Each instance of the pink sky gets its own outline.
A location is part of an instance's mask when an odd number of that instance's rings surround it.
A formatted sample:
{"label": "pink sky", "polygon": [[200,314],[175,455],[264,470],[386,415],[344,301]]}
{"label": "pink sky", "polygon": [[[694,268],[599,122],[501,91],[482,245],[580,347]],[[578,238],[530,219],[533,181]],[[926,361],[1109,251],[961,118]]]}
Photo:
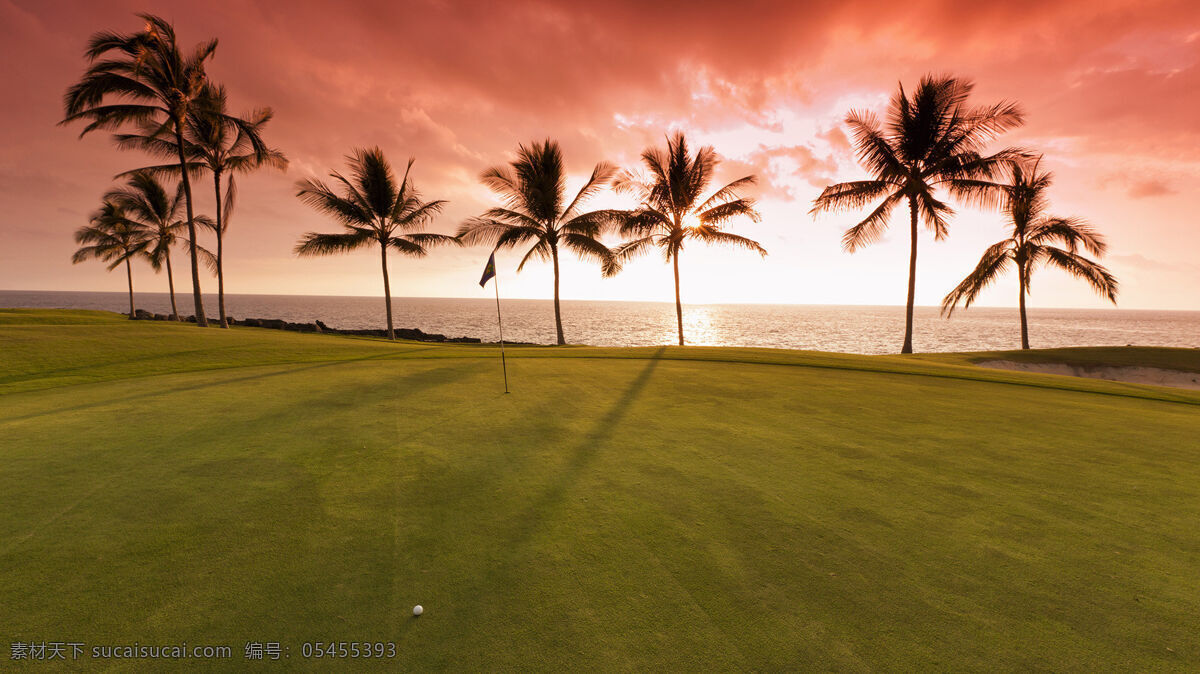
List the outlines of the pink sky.
{"label": "pink sky", "polygon": [[[244,293],[381,295],[377,258],[367,253],[300,260],[290,250],[302,232],[338,229],[294,198],[294,181],[342,167],[344,155],[354,146],[380,145],[396,165],[415,155],[414,175],[425,196],[452,202],[434,229],[447,232],[494,202],[476,178],[485,167],[506,161],[519,143],[552,136],[563,146],[574,189],[601,159],[632,167],[640,151],[677,127],[725,156],[722,179],[757,171],[763,222],[731,224],[730,230],[758,239],[771,253],[766,259],[730,249],[688,248],[681,259],[684,302],[903,304],[908,245],[902,222],[880,243],[853,255],[842,253],[838,238],[856,214],[809,217],[808,210],[823,184],[863,176],[846,143],[841,120],[851,106],[882,110],[899,80],[909,85],[925,72],[944,72],[976,79],[976,102],[1018,99],[1028,115],[1028,125],[999,141],[1040,150],[1057,177],[1052,212],[1085,217],[1110,238],[1108,264],[1121,280],[1123,308],[1200,309],[1200,221],[1196,191],[1200,159],[1200,4],[1193,2],[1003,2],[985,8],[962,2],[745,2],[695,3],[375,2],[73,2],[0,0],[0,83],[7,96],[0,133],[0,289],[123,290],[124,278],[95,264],[70,265],[71,232],[84,222],[115,173],[149,163],[139,153],[117,151],[104,133],[77,140],[79,127],[58,128],[62,93],[83,71],[82,48],[96,30],[134,31],[139,10],[172,19],[185,44],[216,36],[221,42],[209,75],[229,87],[235,110],[270,105],[277,112],[266,137],[292,160],[287,174],[262,173],[245,180],[227,244],[227,290]],[[1000,215],[961,208],[946,242],[921,241],[917,304],[936,304],[974,265],[983,249],[1005,233]],[[438,250],[425,260],[394,259],[392,283],[395,295],[476,297],[486,249]],[[569,261],[562,270],[564,298],[670,300],[670,269],[654,256],[633,263],[616,279],[602,280],[595,266]],[[1105,306],[1083,284],[1052,270],[1035,277],[1031,306]],[[548,299],[551,291],[549,266],[534,265],[516,276],[516,253],[499,259],[507,295]],[[982,295],[983,305],[1015,305],[1014,278]],[[166,281],[144,266],[135,273],[140,290],[165,290]],[[605,194],[596,206],[625,205],[625,198]],[[201,191],[199,212],[212,210],[207,191]]]}

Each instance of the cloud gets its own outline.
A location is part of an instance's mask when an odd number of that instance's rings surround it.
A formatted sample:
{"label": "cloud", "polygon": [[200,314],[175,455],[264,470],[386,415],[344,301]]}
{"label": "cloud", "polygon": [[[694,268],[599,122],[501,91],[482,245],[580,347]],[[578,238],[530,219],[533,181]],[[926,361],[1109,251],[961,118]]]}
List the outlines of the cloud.
{"label": "cloud", "polygon": [[1132,198],[1138,199],[1152,197],[1176,194],[1177,190],[1165,181],[1151,179],[1149,180],[1139,180],[1131,183],[1128,190],[1128,195]]}
{"label": "cloud", "polygon": [[803,185],[820,189],[831,183],[837,166],[832,157],[819,155],[813,148],[807,145],[780,146],[772,147],[761,145],[744,159],[731,162],[742,174],[753,173],[759,177],[761,192],[774,198],[796,199],[802,197],[797,188]]}
{"label": "cloud", "polygon": [[[755,172],[762,180],[755,196],[807,208],[815,190],[833,181],[862,175],[841,121],[849,107],[879,108],[900,81],[910,86],[923,72],[948,72],[976,79],[975,103],[1017,98],[1028,112],[1028,125],[1000,142],[1028,143],[1054,156],[1060,185],[1087,184],[1100,208],[1111,208],[1114,200],[1145,199],[1146,218],[1181,221],[1191,214],[1176,211],[1180,199],[1148,199],[1179,191],[1200,164],[1200,39],[1200,4],[1185,0],[1020,2],[980,6],[955,0],[701,3],[617,0],[596,4],[534,0],[445,2],[366,0],[335,7],[318,1],[216,0],[202,4],[155,0],[63,4],[0,0],[0,58],[13,67],[0,70],[0,86],[21,104],[6,111],[0,139],[6,154],[0,173],[7,177],[5,222],[30,222],[63,239],[63,247],[27,253],[46,269],[45,283],[55,283],[76,213],[88,213],[113,174],[147,161],[135,152],[116,153],[102,135],[77,141],[78,128],[56,129],[63,90],[83,71],[82,48],[91,32],[136,29],[135,10],[161,13],[175,22],[184,43],[216,35],[221,41],[210,73],[229,87],[235,110],[270,105],[276,111],[266,136],[293,161],[287,176],[253,177],[243,188],[244,217],[237,219],[247,260],[276,253],[285,259],[298,232],[330,226],[294,199],[292,181],[341,167],[352,147],[380,145],[396,165],[415,155],[417,180],[428,197],[452,199],[439,228],[445,231],[491,202],[476,180],[483,167],[504,162],[518,143],[552,137],[562,142],[571,175],[577,178],[602,159],[633,166],[643,147],[661,144],[668,129],[683,128],[695,142],[711,142],[725,158],[717,181]],[[241,277],[270,292],[306,282],[303,275],[268,277],[247,266]],[[1141,179],[1103,187],[1104,175],[1134,164]],[[772,251],[771,263],[788,264],[788,253]],[[18,250],[24,242],[16,235],[6,245]]]}

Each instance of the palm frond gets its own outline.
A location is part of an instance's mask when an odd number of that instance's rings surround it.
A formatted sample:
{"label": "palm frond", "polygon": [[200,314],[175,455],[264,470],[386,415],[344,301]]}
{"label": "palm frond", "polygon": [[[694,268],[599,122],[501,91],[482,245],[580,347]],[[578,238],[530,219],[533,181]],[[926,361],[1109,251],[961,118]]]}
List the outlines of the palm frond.
{"label": "palm frond", "polygon": [[400,239],[408,240],[425,248],[435,247],[445,245],[449,245],[462,246],[462,241],[456,237],[438,233],[420,232],[416,232],[393,237],[393,241]]}
{"label": "palm frond", "polygon": [[674,223],[667,214],[653,208],[644,207],[628,213],[624,218],[620,220],[617,229],[622,236],[635,236],[639,237],[648,235],[653,232],[667,233],[674,228]]}
{"label": "palm frond", "polygon": [[345,224],[367,226],[375,222],[374,215],[355,199],[349,199],[335,193],[326,185],[318,180],[306,179],[297,183],[297,195],[303,202]]}
{"label": "palm frond", "polygon": [[372,239],[359,233],[332,233],[326,234],[310,232],[304,235],[294,249],[294,253],[299,256],[317,256],[351,252],[371,243]]}
{"label": "palm frond", "polygon": [[646,177],[635,171],[623,170],[616,175],[611,184],[612,188],[614,192],[633,195],[641,201],[645,200],[650,190],[649,183]]}
{"label": "palm frond", "polygon": [[1070,252],[1076,252],[1080,245],[1092,255],[1103,256],[1108,248],[1103,236],[1084,220],[1079,218],[1048,217],[1034,224],[1032,230],[1028,236],[1029,240],[1035,243],[1042,244],[1057,241],[1065,244]]}
{"label": "palm frond", "polygon": [[578,214],[577,209],[588,199],[600,191],[612,178],[616,171],[616,167],[606,162],[602,162],[597,164],[588,180],[560,216],[560,220],[571,220]]}
{"label": "palm frond", "polygon": [[894,147],[888,141],[880,127],[877,117],[869,112],[851,110],[844,122],[850,127],[854,148],[859,161],[878,179],[888,181],[895,180],[907,173]]}
{"label": "palm frond", "polygon": [[699,211],[706,211],[726,201],[738,199],[739,195],[738,191],[746,187],[749,187],[757,184],[757,176],[753,175],[748,175],[733,181],[715,192],[703,203],[696,209]]}
{"label": "palm frond", "polygon": [[1046,262],[1066,271],[1072,275],[1085,281],[1092,286],[1094,291],[1116,304],[1116,297],[1119,287],[1119,283],[1115,277],[1107,268],[1076,253],[1050,246],[1045,246]]}
{"label": "palm frond", "polygon": [[745,217],[754,222],[759,222],[762,218],[755,208],[755,201],[744,198],[740,198],[713,207],[698,214],[698,218],[702,224],[716,226],[738,217]]}
{"label": "palm frond", "polygon": [[902,194],[898,192],[893,192],[886,197],[874,211],[858,224],[848,229],[843,235],[842,240],[843,248],[851,253],[878,240],[886,230],[891,213],[902,198]]}
{"label": "palm frond", "polygon": [[939,200],[934,196],[932,191],[923,191],[918,194],[916,201],[920,217],[927,229],[933,232],[937,241],[944,240],[948,234],[948,218],[954,214],[954,210],[947,204]]}
{"label": "palm frond", "polygon": [[612,251],[606,246],[595,238],[584,234],[569,232],[564,234],[561,239],[563,246],[575,253],[580,259],[599,263],[603,266],[609,263],[613,256]]}
{"label": "palm frond", "polygon": [[689,229],[688,233],[690,237],[711,244],[721,244],[741,248],[755,252],[764,258],[768,253],[758,242],[748,238],[722,231],[711,225],[703,225]]}
{"label": "palm frond", "polygon": [[887,180],[862,180],[839,183],[825,187],[820,194],[814,201],[810,214],[815,215],[822,212],[829,211],[855,210],[863,207],[881,197],[885,196],[897,186]]}
{"label": "palm frond", "polygon": [[582,234],[593,237],[599,237],[604,233],[619,228],[625,221],[628,216],[628,211],[609,209],[593,211],[579,215],[561,224],[559,228],[561,232]]}
{"label": "palm frond", "polygon": [[480,218],[486,220],[493,220],[515,226],[527,227],[542,230],[543,225],[526,214],[508,209],[507,208],[489,208]]}
{"label": "palm frond", "polygon": [[539,259],[543,261],[548,261],[551,257],[551,249],[547,239],[539,239],[536,244],[529,249],[520,261],[517,268],[517,272],[522,271],[524,266],[530,261],[534,259]]}
{"label": "palm frond", "polygon": [[981,291],[991,284],[1011,266],[1013,259],[1010,241],[1006,240],[988,247],[973,271],[943,299],[941,314],[950,317],[958,304],[962,302],[965,310],[973,303]]}
{"label": "palm frond", "polygon": [[[114,178],[119,179],[126,178],[134,174],[141,172],[146,172],[151,174],[158,178],[175,179],[180,175],[180,165],[177,161],[176,163],[149,166],[133,169],[116,174]],[[186,165],[188,169],[189,176],[194,179],[199,178],[207,168],[202,162],[189,161]]]}
{"label": "palm frond", "polygon": [[461,224],[456,235],[463,243],[469,245],[484,244],[498,247],[502,236],[506,242],[510,242],[505,245],[514,245],[523,241],[544,236],[545,232],[539,227],[524,225],[515,225],[488,218],[469,218]]}
{"label": "palm frond", "polygon": [[638,238],[623,243],[612,250],[614,260],[622,263],[629,260],[634,259],[645,253],[648,248],[654,245],[661,245],[665,238],[660,235],[650,235]]}
{"label": "palm frond", "polygon": [[415,198],[412,204],[393,219],[393,223],[402,231],[418,229],[426,226],[432,221],[433,217],[440,213],[448,202],[444,200],[439,200],[423,203]]}
{"label": "palm frond", "polygon": [[424,257],[428,254],[426,247],[420,242],[412,239],[412,237],[417,235],[407,235],[389,238],[387,243],[388,247],[404,255],[417,258]]}

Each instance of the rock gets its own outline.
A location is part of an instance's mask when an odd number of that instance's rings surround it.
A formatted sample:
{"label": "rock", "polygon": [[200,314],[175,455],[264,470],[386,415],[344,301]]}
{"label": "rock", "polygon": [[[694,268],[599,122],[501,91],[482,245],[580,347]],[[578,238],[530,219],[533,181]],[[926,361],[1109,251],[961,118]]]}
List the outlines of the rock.
{"label": "rock", "polygon": [[195,315],[190,315],[186,317],[185,321],[191,323],[197,323]]}
{"label": "rock", "polygon": [[[237,323],[242,326],[310,333],[380,337],[387,337],[386,329],[334,329],[319,319],[309,323],[292,323],[279,319],[245,318]],[[464,336],[453,338],[440,334],[430,334],[415,328],[398,328],[393,331],[398,339],[429,342],[464,343],[482,343],[482,339]],[[235,319],[229,318],[229,323],[233,324]]]}
{"label": "rock", "polygon": [[153,320],[153,314],[147,310],[141,309],[136,309],[133,317],[137,320]]}
{"label": "rock", "polygon": [[155,313],[152,318],[156,321],[164,321],[168,319],[168,317],[167,316],[163,314]]}

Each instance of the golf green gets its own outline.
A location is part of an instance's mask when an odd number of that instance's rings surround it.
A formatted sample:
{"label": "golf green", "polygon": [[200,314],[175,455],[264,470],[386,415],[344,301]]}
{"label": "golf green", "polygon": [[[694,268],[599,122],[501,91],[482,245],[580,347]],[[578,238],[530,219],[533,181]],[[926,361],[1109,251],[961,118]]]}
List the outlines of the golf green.
{"label": "golf green", "polygon": [[[132,321],[104,313],[1,310],[0,335],[0,640],[114,644],[229,644],[233,658],[188,662],[220,669],[241,667],[246,642],[279,642],[290,667],[364,667],[361,658],[305,658],[306,643],[392,642],[396,653],[370,665],[418,669],[1061,670],[1196,670],[1200,660],[1200,392],[992,370],[970,366],[971,356],[873,357],[758,349],[526,347],[508,350],[512,395],[503,395],[497,349]],[[1155,350],[1155,364],[1195,356],[1186,350]],[[112,659],[105,667],[146,666]]]}

